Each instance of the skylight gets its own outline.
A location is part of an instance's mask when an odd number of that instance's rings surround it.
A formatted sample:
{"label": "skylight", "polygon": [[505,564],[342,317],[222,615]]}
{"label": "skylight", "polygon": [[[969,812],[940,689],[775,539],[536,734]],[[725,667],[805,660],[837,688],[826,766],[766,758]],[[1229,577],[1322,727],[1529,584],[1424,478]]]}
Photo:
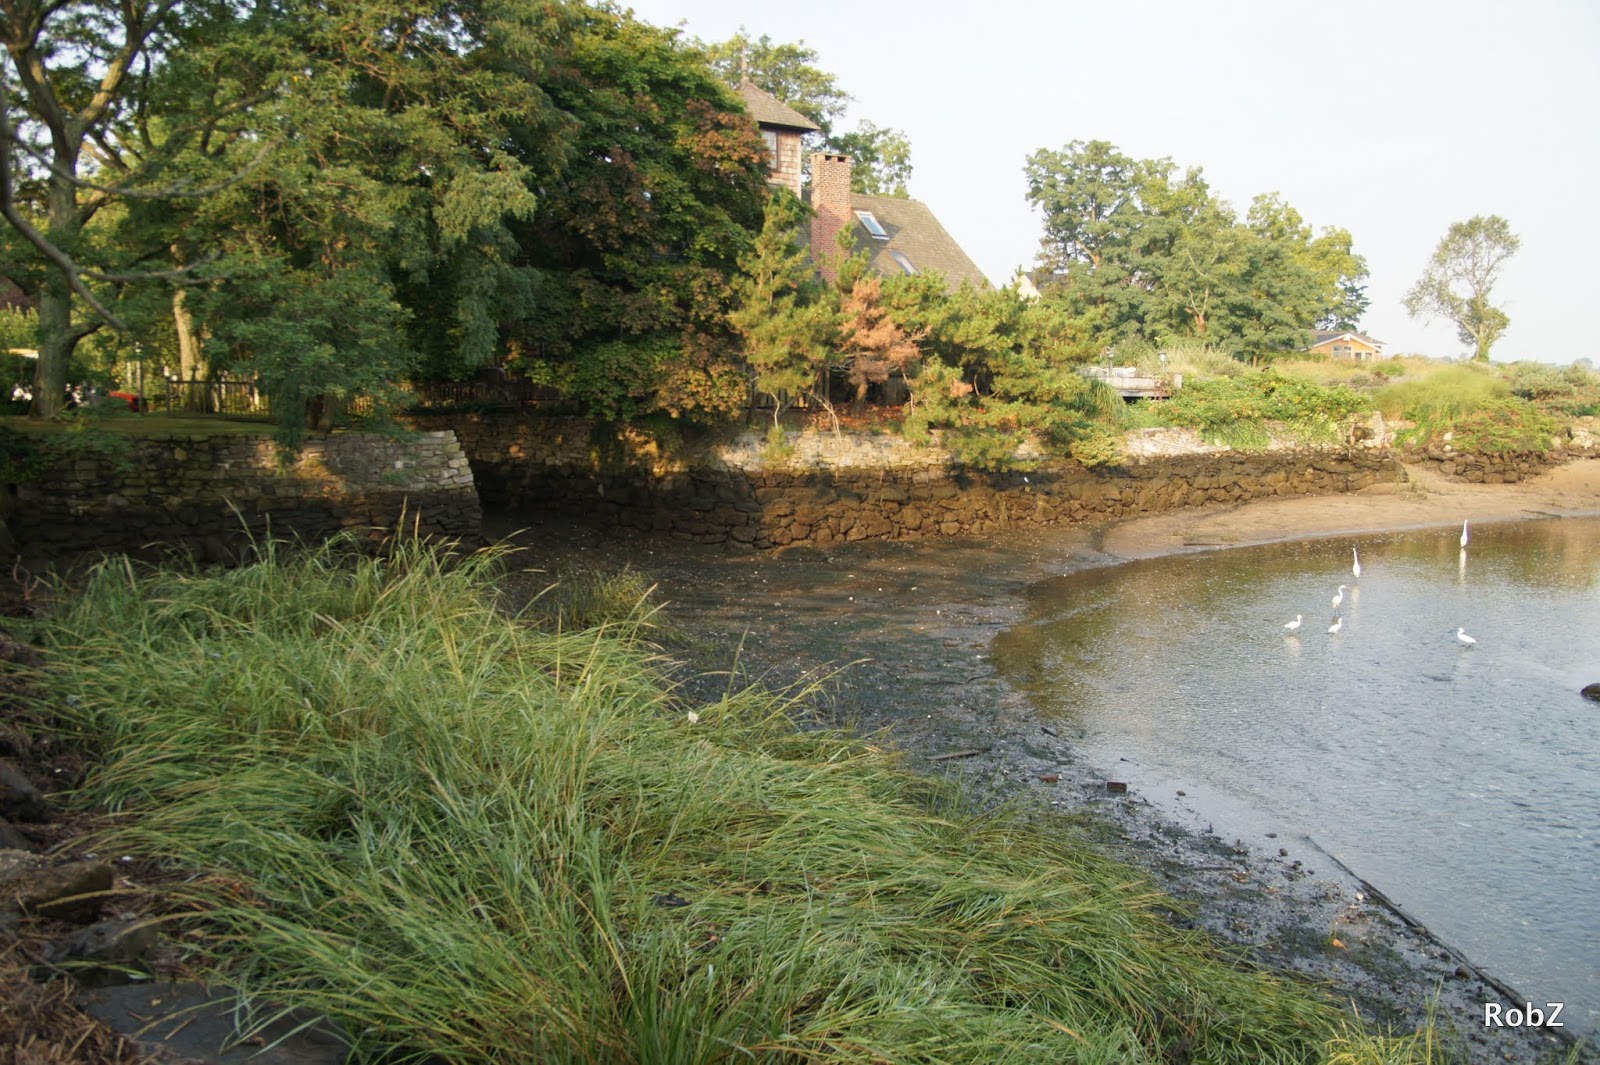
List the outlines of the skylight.
{"label": "skylight", "polygon": [[889,254],[894,260],[904,271],[908,275],[916,275],[918,272],[907,256],[899,250],[890,250]]}
{"label": "skylight", "polygon": [[857,210],[855,213],[863,226],[874,239],[883,240],[889,240],[889,235],[871,211]]}

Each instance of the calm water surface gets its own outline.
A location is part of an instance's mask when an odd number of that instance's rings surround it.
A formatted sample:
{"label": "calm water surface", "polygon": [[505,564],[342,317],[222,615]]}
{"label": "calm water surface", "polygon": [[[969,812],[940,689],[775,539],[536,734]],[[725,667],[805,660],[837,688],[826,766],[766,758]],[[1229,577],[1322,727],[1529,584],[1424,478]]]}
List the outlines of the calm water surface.
{"label": "calm water surface", "polygon": [[[1054,579],[1030,588],[1030,620],[995,640],[996,665],[1040,705],[1079,727],[1085,756],[1110,766],[1126,758],[1129,779],[1144,790],[1181,788],[1215,799],[1219,832],[1230,817],[1247,824],[1287,826],[1304,834],[1379,887],[1443,938],[1536,1003],[1561,1001],[1578,1030],[1600,1031],[1600,705],[1580,698],[1578,688],[1600,679],[1600,518],[1475,526],[1464,558],[1455,532],[1425,531],[1234,550],[1146,561]],[[1346,583],[1341,632],[1330,636],[1331,596]],[[1351,579],[1351,545],[1360,549],[1363,576]],[[1458,625],[1480,642],[1466,649],[1455,640]],[[1298,613],[1306,617],[1298,636],[1281,628]]]}

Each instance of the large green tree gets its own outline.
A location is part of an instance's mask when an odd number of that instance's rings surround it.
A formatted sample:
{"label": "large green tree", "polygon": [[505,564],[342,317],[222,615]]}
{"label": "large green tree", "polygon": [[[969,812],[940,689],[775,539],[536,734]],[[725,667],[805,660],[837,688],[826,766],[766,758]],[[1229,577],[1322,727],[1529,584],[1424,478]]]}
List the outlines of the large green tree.
{"label": "large green tree", "polygon": [[208,42],[210,27],[233,17],[227,6],[161,0],[11,0],[0,6],[0,36],[9,66],[0,71],[0,209],[14,237],[8,253],[20,258],[11,274],[32,286],[39,313],[39,350],[34,383],[33,414],[46,417],[62,407],[69,365],[79,342],[107,323],[122,324],[112,305],[130,267],[124,250],[99,239],[90,226],[102,212],[135,197],[165,197],[189,190],[167,170],[172,156],[196,138],[226,126],[242,110],[274,91],[274,85],[256,85],[241,97],[218,85],[207,112],[188,121],[164,121],[152,92],[170,55]]}
{"label": "large green tree", "polygon": [[1492,290],[1506,261],[1520,248],[1520,241],[1502,216],[1488,214],[1452,224],[1436,248],[1426,270],[1404,299],[1405,308],[1413,318],[1442,318],[1456,324],[1460,341],[1473,347],[1473,360],[1488,362],[1491,348],[1509,325],[1509,316],[1490,302]]}
{"label": "large green tree", "polygon": [[[564,149],[539,180],[545,192],[538,213],[513,227],[522,262],[536,273],[535,309],[506,327],[517,366],[560,389],[585,409],[611,417],[631,417],[653,410],[714,420],[745,407],[749,384],[727,321],[733,273],[761,226],[766,195],[763,145],[737,97],[718,80],[699,52],[678,47],[675,33],[645,24],[611,7],[582,8],[540,87],[573,127]],[[546,132],[532,127],[513,131],[513,143],[532,157],[548,152]]]}
{"label": "large green tree", "polygon": [[1213,193],[1198,167],[1180,171],[1169,159],[1137,160],[1104,141],[1073,141],[1059,150],[1041,150],[1028,158],[1028,199],[1043,213],[1044,231],[1039,258],[1049,299],[1062,303],[1069,317],[1084,323],[1102,347],[1133,338],[1158,343],[1171,338],[1195,336],[1250,358],[1302,347],[1309,328],[1333,321],[1352,324],[1364,306],[1365,263],[1353,253],[1348,232],[1331,228],[1318,237],[1297,213],[1275,195],[1258,197],[1245,220]]}

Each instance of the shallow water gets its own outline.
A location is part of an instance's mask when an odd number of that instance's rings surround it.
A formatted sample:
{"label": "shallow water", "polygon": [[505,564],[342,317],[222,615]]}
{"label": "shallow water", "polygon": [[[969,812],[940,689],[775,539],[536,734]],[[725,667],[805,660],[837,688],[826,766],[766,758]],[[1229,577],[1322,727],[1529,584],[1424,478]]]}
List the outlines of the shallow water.
{"label": "shallow water", "polygon": [[[1569,1031],[1600,1030],[1600,706],[1576,694],[1584,684],[1600,680],[1600,518],[1476,526],[1464,557],[1454,531],[1433,530],[1276,545],[1149,560],[1050,579],[1028,589],[1029,620],[999,636],[993,646],[996,667],[1040,706],[1079,730],[1077,745],[1089,760],[1113,766],[1144,792],[1201,796],[1223,832],[1231,825],[1278,825],[1306,834],[1460,950],[1536,1004],[1563,1002]],[[1335,588],[1346,583],[1339,633],[1329,635]],[[1351,546],[1361,550],[1362,577],[1351,576]],[[1298,613],[1306,618],[1297,636],[1281,627]],[[1458,625],[1479,641],[1471,648],[1457,642]]]}

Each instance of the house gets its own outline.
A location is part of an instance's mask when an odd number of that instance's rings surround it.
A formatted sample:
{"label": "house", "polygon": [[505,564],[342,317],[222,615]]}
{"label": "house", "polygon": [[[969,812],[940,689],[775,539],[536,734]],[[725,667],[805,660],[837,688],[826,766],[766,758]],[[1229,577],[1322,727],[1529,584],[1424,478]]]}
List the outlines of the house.
{"label": "house", "polygon": [[768,182],[788,188],[798,197],[802,191],[803,138],[805,134],[819,131],[820,127],[800,113],[758,87],[746,77],[736,89],[750,115],[757,123],[767,147]]}
{"label": "house", "polygon": [[809,236],[813,256],[822,275],[832,280],[836,275],[835,250],[838,233],[848,227],[853,231],[856,249],[867,253],[871,270],[883,276],[937,272],[943,275],[951,292],[967,281],[981,289],[992,287],[984,274],[944,228],[925,203],[907,198],[864,194],[851,192],[852,162],[848,156],[818,152],[811,157],[811,183],[809,201],[814,213]]}
{"label": "house", "polygon": [[810,191],[802,192],[802,148],[804,136],[820,127],[745,78],[736,90],[761,132],[768,147],[769,183],[787,188],[806,199],[815,213],[808,236],[819,271],[831,281],[836,275],[834,248],[839,231],[850,227],[858,250],[868,254],[872,271],[885,276],[938,272],[944,276],[951,292],[967,281],[980,288],[991,288],[988,279],[939,222],[927,205],[909,198],[860,194],[851,191],[852,159],[840,154],[818,153],[811,155]]}
{"label": "house", "polygon": [[1334,330],[1317,330],[1312,333],[1310,346],[1306,349],[1308,353],[1326,355],[1336,358],[1346,358],[1361,361],[1373,360],[1382,356],[1382,342],[1358,332]]}

